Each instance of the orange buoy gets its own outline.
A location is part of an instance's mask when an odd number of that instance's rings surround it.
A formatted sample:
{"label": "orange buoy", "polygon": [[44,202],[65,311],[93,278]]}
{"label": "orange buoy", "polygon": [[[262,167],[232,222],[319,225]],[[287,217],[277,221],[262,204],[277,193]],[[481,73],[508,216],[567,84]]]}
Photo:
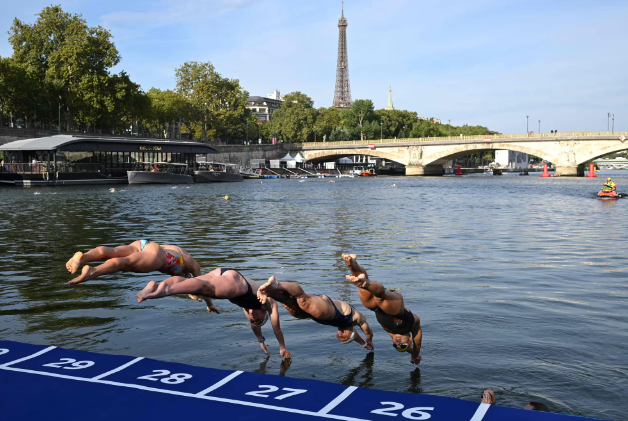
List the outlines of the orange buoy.
{"label": "orange buoy", "polygon": [[548,172],[548,168],[547,164],[544,164],[543,170],[543,174],[542,172],[541,177],[551,177],[551,176]]}
{"label": "orange buoy", "polygon": [[592,162],[589,167],[589,174],[588,172],[587,177],[597,177],[596,173],[595,175],[595,170],[594,165]]}
{"label": "orange buoy", "polygon": [[457,166],[457,170],[455,174],[456,175],[463,175],[463,173],[461,171],[461,166],[459,165]]}

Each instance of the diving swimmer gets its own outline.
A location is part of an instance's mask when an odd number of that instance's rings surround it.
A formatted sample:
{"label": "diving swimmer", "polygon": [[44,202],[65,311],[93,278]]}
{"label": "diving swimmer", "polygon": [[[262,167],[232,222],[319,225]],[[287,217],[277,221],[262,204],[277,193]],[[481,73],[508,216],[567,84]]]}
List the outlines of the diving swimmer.
{"label": "diving swimmer", "polygon": [[356,255],[342,254],[343,259],[351,271],[351,275],[346,275],[346,279],[359,288],[359,296],[364,306],[368,309],[375,312],[376,317],[381,326],[391,337],[393,346],[397,351],[411,353],[411,364],[419,364],[422,358],[420,352],[422,341],[422,331],[419,317],[405,307],[402,294],[396,291],[386,290],[381,283],[369,280],[367,273],[356,261]]}
{"label": "diving swimmer", "polygon": [[157,271],[174,276],[197,276],[201,274],[199,265],[185,249],[172,245],[162,245],[144,240],[138,240],[129,245],[114,247],[99,246],[84,253],[78,251],[66,264],[67,270],[73,275],[83,264],[95,261],[105,260],[107,262],[95,267],[84,265],[79,276],[68,282],[70,284],[76,284],[91,280],[103,275],[110,274],[122,271],[127,272],[145,273]]}
{"label": "diving swimmer", "polygon": [[218,310],[212,303],[211,299],[226,299],[242,308],[245,315],[263,351],[269,354],[261,328],[270,318],[272,328],[280,346],[280,355],[284,358],[291,358],[290,352],[286,349],[281,328],[277,304],[275,300],[269,300],[262,304],[257,298],[256,293],[259,287],[257,282],[246,279],[242,274],[235,270],[218,268],[204,275],[186,279],[180,276],[173,276],[158,284],[151,280],[142,291],[135,296],[139,304],[148,299],[155,299],[173,295],[186,294],[201,297],[207,304],[208,311],[219,314]]}
{"label": "diving swimmer", "polygon": [[[336,336],[341,343],[346,344],[355,341],[367,350],[373,350],[373,334],[363,314],[347,303],[339,300],[333,300],[327,296],[321,295],[306,294],[298,284],[290,282],[278,282],[272,275],[268,282],[261,286],[257,292],[258,299],[263,303],[272,298],[282,303],[292,316],[301,319],[309,318],[320,324],[333,326],[338,329]],[[364,333],[366,341],[353,329],[357,324]]]}

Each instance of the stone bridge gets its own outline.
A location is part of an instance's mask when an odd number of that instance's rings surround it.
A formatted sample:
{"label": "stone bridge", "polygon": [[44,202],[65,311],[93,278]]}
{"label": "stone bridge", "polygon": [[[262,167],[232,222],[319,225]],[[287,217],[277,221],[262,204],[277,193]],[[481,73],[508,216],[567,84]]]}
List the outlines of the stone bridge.
{"label": "stone bridge", "polygon": [[492,150],[512,150],[536,156],[554,164],[558,175],[584,176],[584,163],[604,155],[628,149],[628,132],[573,132],[573,133],[505,135],[471,136],[459,137],[406,139],[388,139],[368,141],[324,142],[310,142],[294,147],[299,149],[306,160],[315,162],[334,160],[344,156],[359,155],[368,155],[400,163],[406,165],[406,175],[443,175],[443,164],[453,159],[477,152]]}

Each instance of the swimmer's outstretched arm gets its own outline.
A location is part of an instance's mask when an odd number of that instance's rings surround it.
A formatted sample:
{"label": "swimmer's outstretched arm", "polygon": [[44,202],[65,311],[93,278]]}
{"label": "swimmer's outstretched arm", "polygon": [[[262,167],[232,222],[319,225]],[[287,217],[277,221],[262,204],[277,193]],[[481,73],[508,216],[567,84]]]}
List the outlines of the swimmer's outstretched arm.
{"label": "swimmer's outstretched arm", "polygon": [[422,330],[420,322],[420,318],[416,315],[414,315],[415,322],[412,329],[413,337],[413,346],[411,352],[412,357],[411,358],[411,364],[419,364],[422,358],[420,354],[420,351],[422,343]]}
{"label": "swimmer's outstretched arm", "polygon": [[262,332],[261,327],[250,324],[250,321],[248,313],[246,309],[242,309],[245,316],[250,325],[252,330],[258,341],[263,352],[264,352],[268,355],[270,354],[265,343],[265,339]]}
{"label": "swimmer's outstretched arm", "polygon": [[271,305],[270,314],[270,319],[274,334],[278,341],[280,349],[280,355],[284,358],[290,358],[292,357],[291,353],[287,350],[285,345],[283,333],[281,329],[277,302],[275,300],[269,299]]}
{"label": "swimmer's outstretched arm", "polygon": [[374,350],[373,341],[373,333],[363,314],[355,310],[354,313],[354,323],[357,324],[364,333],[366,338],[366,342],[367,346],[365,348],[369,350]]}
{"label": "swimmer's outstretched arm", "polygon": [[349,268],[352,275],[357,277],[361,274],[364,274],[365,278],[368,278],[368,275],[366,271],[362,266],[357,263],[357,256],[354,254],[342,254],[341,257],[345,262]]}

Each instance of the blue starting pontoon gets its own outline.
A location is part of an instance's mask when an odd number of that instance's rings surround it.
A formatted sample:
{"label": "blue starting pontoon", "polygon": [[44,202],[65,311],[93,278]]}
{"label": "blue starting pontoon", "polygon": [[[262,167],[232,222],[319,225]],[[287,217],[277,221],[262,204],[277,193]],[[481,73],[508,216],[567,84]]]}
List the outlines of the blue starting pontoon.
{"label": "blue starting pontoon", "polygon": [[586,418],[495,406],[445,397],[381,391],[318,381],[198,367],[143,358],[102,354],[0,340],[0,420],[81,420],[183,420],[200,419],[223,420],[314,420],[327,419],[351,421],[429,420],[436,421],[578,421]]}

